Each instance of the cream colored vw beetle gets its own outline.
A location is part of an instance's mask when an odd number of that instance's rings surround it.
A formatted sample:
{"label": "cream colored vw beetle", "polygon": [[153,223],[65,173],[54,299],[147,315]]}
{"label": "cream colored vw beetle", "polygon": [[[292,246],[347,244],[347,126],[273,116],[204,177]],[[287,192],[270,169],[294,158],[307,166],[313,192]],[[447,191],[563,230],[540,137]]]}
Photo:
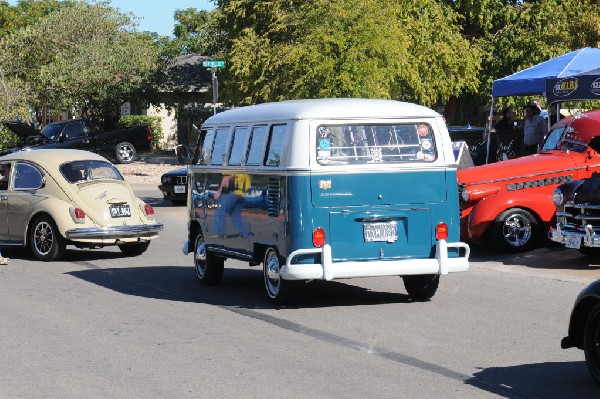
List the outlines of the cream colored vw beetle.
{"label": "cream colored vw beetle", "polygon": [[126,256],[136,256],[146,251],[152,239],[157,238],[164,225],[155,222],[153,208],[136,197],[132,189],[119,172],[108,160],[91,152],[67,149],[42,149],[33,151],[21,151],[0,157],[0,247],[27,246],[31,249],[35,258],[44,261],[53,261],[63,257],[67,244],[82,248],[98,248],[116,244]]}

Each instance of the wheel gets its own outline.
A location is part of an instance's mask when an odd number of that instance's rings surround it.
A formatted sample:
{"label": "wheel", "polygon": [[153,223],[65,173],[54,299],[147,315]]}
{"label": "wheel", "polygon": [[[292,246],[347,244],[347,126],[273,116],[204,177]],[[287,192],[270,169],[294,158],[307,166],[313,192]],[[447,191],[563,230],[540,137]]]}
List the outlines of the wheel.
{"label": "wheel", "polygon": [[283,304],[288,302],[294,297],[298,285],[296,281],[288,281],[281,278],[280,273],[281,267],[282,269],[283,260],[273,248],[268,248],[264,256],[263,267],[264,281],[267,294],[272,302],[279,304]]}
{"label": "wheel", "polygon": [[202,234],[198,234],[195,241],[194,262],[197,277],[200,282],[205,285],[217,285],[221,280],[224,268],[224,259],[216,256],[207,250]]}
{"label": "wheel", "polygon": [[589,372],[596,383],[600,385],[600,303],[596,303],[591,309],[586,322],[584,332],[584,349],[585,357]]}
{"label": "wheel", "polygon": [[63,256],[66,249],[66,240],[59,232],[55,223],[51,217],[47,215],[42,215],[35,218],[29,231],[29,241],[32,252],[35,258],[42,261],[52,261],[60,259]]}
{"label": "wheel", "polygon": [[126,142],[120,142],[115,148],[116,158],[119,163],[125,164],[130,163],[134,161],[136,156],[136,150],[132,143]]}
{"label": "wheel", "polygon": [[534,246],[539,238],[539,232],[538,223],[536,219],[529,211],[518,208],[511,208],[501,213],[492,224],[491,233],[492,242],[496,245],[499,250],[513,252],[519,252],[527,250]]}
{"label": "wheel", "polygon": [[145,252],[148,248],[150,244],[150,241],[143,242],[139,242],[131,244],[122,244],[118,245],[121,252],[127,256],[138,256]]}
{"label": "wheel", "polygon": [[410,298],[416,301],[423,301],[431,299],[435,294],[439,285],[439,275],[414,275],[402,276],[405,288]]}

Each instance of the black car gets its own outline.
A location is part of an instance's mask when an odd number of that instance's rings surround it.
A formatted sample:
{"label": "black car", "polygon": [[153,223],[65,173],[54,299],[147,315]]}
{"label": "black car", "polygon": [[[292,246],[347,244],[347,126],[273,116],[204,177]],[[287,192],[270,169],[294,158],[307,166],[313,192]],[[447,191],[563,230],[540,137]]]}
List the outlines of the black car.
{"label": "black car", "polygon": [[563,349],[575,347],[584,350],[585,357],[589,372],[596,383],[600,385],[600,279],[589,285],[581,291],[576,300],[571,315],[568,331],[568,335],[562,339],[561,346]]}
{"label": "black car", "polygon": [[187,202],[187,168],[181,168],[164,173],[161,177],[161,183],[158,187],[163,193],[164,199],[170,200],[174,205],[185,205]]}

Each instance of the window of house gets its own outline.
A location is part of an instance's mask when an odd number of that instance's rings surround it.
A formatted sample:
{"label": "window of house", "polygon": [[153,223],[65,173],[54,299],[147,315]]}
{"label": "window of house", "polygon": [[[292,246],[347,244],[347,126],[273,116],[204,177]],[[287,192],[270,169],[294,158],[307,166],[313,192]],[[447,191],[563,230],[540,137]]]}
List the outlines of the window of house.
{"label": "window of house", "polygon": [[211,157],[211,165],[220,165],[224,164],[225,158],[230,140],[231,133],[229,127],[222,128],[217,128],[212,152]]}
{"label": "window of house", "polygon": [[268,137],[268,126],[255,126],[252,130],[247,158],[245,163],[248,165],[262,165],[264,158],[264,152]]}
{"label": "window of house", "polygon": [[271,129],[271,133],[269,142],[269,146],[265,166],[280,166],[282,158],[286,141],[286,137],[287,125],[273,125]]}
{"label": "window of house", "polygon": [[234,131],[233,141],[230,155],[228,165],[241,165],[243,157],[245,153],[248,135],[248,127],[237,127]]}

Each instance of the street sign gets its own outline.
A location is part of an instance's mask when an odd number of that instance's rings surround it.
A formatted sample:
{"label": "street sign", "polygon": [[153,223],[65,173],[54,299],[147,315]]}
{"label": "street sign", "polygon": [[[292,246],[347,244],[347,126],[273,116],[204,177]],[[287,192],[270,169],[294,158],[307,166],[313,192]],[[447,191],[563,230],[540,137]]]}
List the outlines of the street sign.
{"label": "street sign", "polygon": [[203,61],[202,64],[203,67],[216,68],[222,68],[225,66],[225,62],[222,60],[209,60],[207,61]]}

